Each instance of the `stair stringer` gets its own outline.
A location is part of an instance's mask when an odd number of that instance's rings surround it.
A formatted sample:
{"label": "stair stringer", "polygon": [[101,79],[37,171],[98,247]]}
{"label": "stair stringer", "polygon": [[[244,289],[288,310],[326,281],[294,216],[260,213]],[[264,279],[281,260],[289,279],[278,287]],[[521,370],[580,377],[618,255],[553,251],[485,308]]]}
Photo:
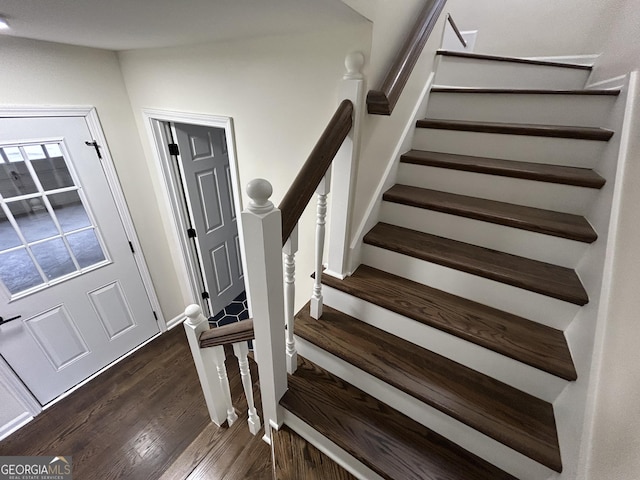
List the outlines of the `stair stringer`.
{"label": "stair stringer", "polygon": [[630,106],[633,99],[630,90],[637,92],[640,80],[635,73],[627,78],[612,117],[618,121],[614,128],[617,133],[610,141],[601,160],[597,166],[598,171],[607,181],[600,194],[598,201],[593,204],[587,217],[599,234],[599,239],[589,249],[576,269],[590,295],[590,303],[580,310],[571,324],[565,332],[578,374],[578,380],[567,387],[554,403],[559,439],[563,452],[563,473],[552,478],[572,480],[582,478],[580,472],[590,441],[590,405],[598,387],[596,373],[601,361],[600,347],[607,318],[608,289],[611,281],[611,265],[616,233],[616,216],[619,208],[621,183],[627,157],[625,148],[630,134]]}

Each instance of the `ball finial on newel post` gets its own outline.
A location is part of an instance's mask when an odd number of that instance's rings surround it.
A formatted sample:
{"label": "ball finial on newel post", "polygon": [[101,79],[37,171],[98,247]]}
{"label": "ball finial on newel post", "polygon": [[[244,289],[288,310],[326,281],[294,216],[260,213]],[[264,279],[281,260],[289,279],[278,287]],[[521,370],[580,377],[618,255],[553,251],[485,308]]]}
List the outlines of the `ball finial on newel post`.
{"label": "ball finial on newel post", "polygon": [[251,181],[247,184],[247,193],[251,200],[248,207],[249,210],[254,213],[266,213],[270,211],[274,208],[273,203],[269,199],[273,192],[273,187],[267,180],[259,178]]}
{"label": "ball finial on newel post", "polygon": [[358,52],[352,52],[347,55],[345,59],[345,67],[347,71],[343,78],[346,79],[359,79],[363,78],[362,70],[364,66],[365,62],[365,58],[362,52],[356,51]]}

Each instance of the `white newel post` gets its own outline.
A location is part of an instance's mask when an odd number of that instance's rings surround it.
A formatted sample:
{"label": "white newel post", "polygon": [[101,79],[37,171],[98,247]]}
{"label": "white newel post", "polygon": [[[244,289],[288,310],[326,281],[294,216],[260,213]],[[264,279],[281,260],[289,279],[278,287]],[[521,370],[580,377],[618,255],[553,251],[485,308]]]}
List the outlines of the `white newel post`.
{"label": "white newel post", "polygon": [[194,304],[187,307],[185,311],[186,320],[184,326],[188,340],[211,420],[218,426],[222,425],[227,418],[227,413],[229,408],[233,409],[222,387],[216,366],[217,362],[216,355],[213,348],[200,349],[199,337],[202,333],[210,328],[207,319],[202,313],[200,306]]}
{"label": "white newel post", "polygon": [[251,433],[255,435],[259,432],[261,425],[260,417],[258,415],[254,404],[253,389],[253,383],[251,377],[248,360],[248,348],[247,341],[233,344],[234,353],[238,360],[243,387],[248,406],[248,426]]}
{"label": "white newel post", "polygon": [[251,200],[248,207],[242,212],[242,216],[248,281],[254,320],[255,343],[259,354],[258,360],[259,376],[265,427],[265,441],[270,442],[270,428],[274,426],[278,427],[282,425],[282,410],[278,403],[287,389],[285,341],[285,320],[283,282],[281,212],[268,200],[272,193],[272,188],[269,182],[263,179],[257,179],[250,182],[247,187],[247,192]]}
{"label": "white newel post", "polygon": [[353,104],[353,127],[333,160],[332,166],[333,174],[333,181],[331,199],[331,208],[329,236],[329,246],[327,252],[327,267],[324,273],[342,279],[350,274],[349,255],[351,236],[350,228],[357,171],[360,154],[360,142],[361,120],[365,107],[365,84],[361,69],[364,65],[364,55],[359,52],[353,52],[348,55],[344,62],[347,71],[342,78],[339,100],[349,99]]}
{"label": "white newel post", "polygon": [[350,235],[350,227],[360,147],[361,118],[365,107],[365,84],[362,69],[365,62],[364,55],[360,52],[352,52],[345,59],[346,72],[341,83],[339,95],[339,101],[346,99],[352,100],[354,108],[354,125],[334,159],[332,165],[333,173],[332,198],[327,265],[325,273],[342,279],[351,273],[349,263]]}
{"label": "white newel post", "polygon": [[285,305],[286,327],[286,350],[287,372],[292,375],[297,368],[297,354],[294,337],[295,298],[295,255],[298,250],[298,227],[297,224],[283,248],[284,268],[284,283]]}
{"label": "white newel post", "polygon": [[323,259],[325,238],[327,203],[327,196],[330,190],[331,175],[329,171],[321,181],[316,191],[318,196],[315,251],[315,280],[310,305],[310,313],[313,318],[318,319],[322,316],[323,307],[322,286],[321,280],[323,271]]}

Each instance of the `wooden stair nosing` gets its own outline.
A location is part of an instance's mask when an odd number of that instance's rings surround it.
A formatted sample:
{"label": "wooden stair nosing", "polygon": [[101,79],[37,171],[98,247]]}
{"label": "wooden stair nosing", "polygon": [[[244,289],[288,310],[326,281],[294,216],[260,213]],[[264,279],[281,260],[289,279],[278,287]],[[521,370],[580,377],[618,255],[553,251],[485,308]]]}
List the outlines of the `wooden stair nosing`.
{"label": "wooden stair nosing", "polygon": [[411,150],[401,156],[401,162],[406,163],[494,175],[582,187],[600,189],[606,183],[605,179],[591,169],[584,168],[496,159],[427,151]]}
{"label": "wooden stair nosing", "polygon": [[298,369],[289,379],[289,388],[280,402],[283,407],[311,426],[385,479],[394,480],[458,480],[462,478],[469,480],[516,480],[512,476],[467,451],[316,365],[299,355]]}
{"label": "wooden stair nosing", "polygon": [[364,243],[372,245],[483,277],[581,306],[588,303],[588,295],[574,270],[469,244],[384,223],[378,223],[364,236]]}
{"label": "wooden stair nosing", "polygon": [[442,93],[497,94],[534,95],[559,95],[582,96],[619,96],[622,90],[618,89],[571,89],[569,90],[555,89],[497,88],[456,87],[444,86],[432,86],[431,93]]}
{"label": "wooden stair nosing", "polygon": [[383,200],[387,201],[464,217],[572,240],[587,243],[593,243],[598,237],[594,229],[584,217],[577,215],[512,204],[503,202],[404,185],[396,184],[384,193]]}
{"label": "wooden stair nosing", "polygon": [[456,57],[463,58],[495,61],[533,65],[542,66],[561,68],[565,68],[590,71],[594,68],[590,65],[558,62],[542,60],[537,60],[519,57],[512,57],[464,52],[445,50],[440,49],[436,51],[436,55]]}
{"label": "wooden stair nosing", "polygon": [[334,309],[326,306],[321,320],[317,321],[310,316],[308,304],[296,315],[295,334],[392,386],[507,446],[556,471],[561,471],[562,467],[552,405],[546,402],[457,363],[369,325]]}
{"label": "wooden stair nosing", "polygon": [[485,122],[458,120],[438,119],[429,119],[427,118],[416,121],[416,128],[422,128],[499,134],[533,136],[584,140],[603,141],[607,141],[613,136],[614,132],[607,129],[597,127],[569,126],[491,122]]}
{"label": "wooden stair nosing", "polygon": [[352,275],[342,280],[326,275],[322,275],[322,283],[331,287],[406,317],[476,344],[569,381],[577,380],[577,375],[565,337],[561,331],[494,308],[471,301],[362,264]]}

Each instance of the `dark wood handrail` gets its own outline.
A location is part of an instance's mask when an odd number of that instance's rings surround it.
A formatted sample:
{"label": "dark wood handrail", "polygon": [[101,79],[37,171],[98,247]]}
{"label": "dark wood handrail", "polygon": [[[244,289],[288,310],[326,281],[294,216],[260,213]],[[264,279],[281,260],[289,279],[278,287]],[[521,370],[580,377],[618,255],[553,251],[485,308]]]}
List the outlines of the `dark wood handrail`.
{"label": "dark wood handrail", "polygon": [[253,319],[247,319],[231,324],[207,330],[201,333],[199,338],[200,348],[212,347],[241,342],[254,339]]}
{"label": "dark wood handrail", "polygon": [[282,213],[282,241],[284,245],[292,233],[302,214],[332,162],[336,154],[353,126],[353,114],[354,108],[351,100],[343,100],[339,106],[289,189],[280,203],[279,208]]}
{"label": "dark wood handrail", "polygon": [[461,43],[465,48],[467,47],[467,43],[452,17],[450,14],[447,14],[447,19],[454,32]]}
{"label": "dark wood handrail", "polygon": [[391,114],[426,43],[444,7],[446,0],[429,0],[421,12],[416,23],[408,36],[395,60],[378,90],[370,90],[367,95],[368,114],[392,115]]}

